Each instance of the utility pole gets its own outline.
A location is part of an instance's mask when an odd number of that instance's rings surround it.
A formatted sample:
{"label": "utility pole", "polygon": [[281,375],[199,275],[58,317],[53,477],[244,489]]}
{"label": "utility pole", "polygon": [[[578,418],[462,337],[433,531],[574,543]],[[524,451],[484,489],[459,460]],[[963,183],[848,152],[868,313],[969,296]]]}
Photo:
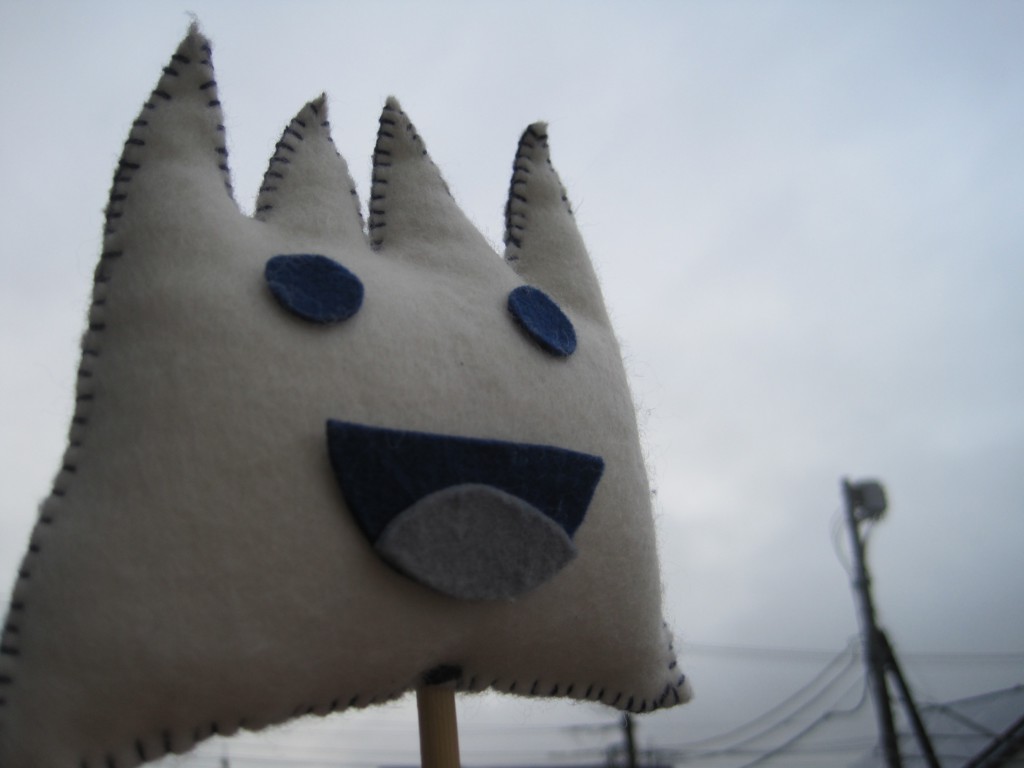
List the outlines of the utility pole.
{"label": "utility pole", "polygon": [[884,512],[886,507],[884,491],[880,484],[873,482],[854,484],[843,478],[842,486],[853,557],[853,585],[858,596],[864,642],[865,659],[873,697],[881,744],[887,768],[901,768],[901,760],[894,723],[890,697],[885,674],[885,645],[876,621],[864,553],[864,544],[860,534],[859,523],[865,519],[879,519]]}
{"label": "utility pole", "polygon": [[894,652],[884,631],[879,629],[879,638],[881,642],[885,668],[893,678],[896,687],[899,692],[916,739],[925,761],[929,768],[941,768],[938,758],[910,690]]}
{"label": "utility pole", "polygon": [[628,712],[623,715],[622,722],[626,750],[627,764],[627,768],[637,768],[637,758],[634,731],[634,725],[632,715]]}

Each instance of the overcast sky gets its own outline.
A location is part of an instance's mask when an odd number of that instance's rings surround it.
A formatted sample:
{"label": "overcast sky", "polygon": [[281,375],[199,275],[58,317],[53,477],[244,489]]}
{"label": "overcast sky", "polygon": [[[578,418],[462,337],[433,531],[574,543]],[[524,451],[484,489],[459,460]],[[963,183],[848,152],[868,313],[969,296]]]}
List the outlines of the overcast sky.
{"label": "overcast sky", "polygon": [[[400,3],[274,2],[59,3],[0,0],[0,166],[3,170],[0,422],[0,584],[6,594],[64,447],[82,331],[109,184],[128,128],[195,13],[213,43],[237,199],[247,212],[281,129],[305,101],[327,91],[335,140],[365,197],[378,115],[387,94],[399,97],[463,208],[493,243],[500,244],[511,162],[520,131],[534,119],[548,120],[553,154],[604,286],[631,377],[656,496],[666,607],[698,697],[692,705],[639,722],[643,743],[683,743],[750,719],[812,678],[858,631],[849,581],[832,543],[841,476],[879,478],[889,491],[890,511],[870,537],[878,609],[922,699],[947,699],[1024,682],[1024,656],[981,659],[972,654],[1024,654],[1024,107],[1024,2],[551,2]],[[348,761],[415,761],[415,717],[408,704],[304,724],[273,740],[233,742],[265,756],[344,733]],[[506,726],[537,734],[566,723],[614,723],[613,710],[486,697],[461,700],[466,761],[539,759],[536,752],[495,751]],[[613,742],[615,731],[558,731],[568,749]],[[764,649],[822,651],[781,655]]]}

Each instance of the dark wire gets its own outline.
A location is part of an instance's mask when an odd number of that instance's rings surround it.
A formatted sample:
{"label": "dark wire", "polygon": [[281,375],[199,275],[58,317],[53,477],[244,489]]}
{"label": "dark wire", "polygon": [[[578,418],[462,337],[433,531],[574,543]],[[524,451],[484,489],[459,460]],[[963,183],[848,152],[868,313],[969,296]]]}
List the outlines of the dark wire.
{"label": "dark wire", "polygon": [[[668,749],[688,752],[732,738],[781,715],[781,719],[771,725],[721,749],[729,750],[751,742],[776,730],[815,704],[838,683],[843,676],[858,662],[855,643],[851,642],[846,648],[837,655],[807,683],[788,697],[752,720],[717,735],[679,745]],[[790,712],[784,714],[789,707],[827,679],[823,687]],[[841,668],[835,673],[834,669],[841,664]]]}
{"label": "dark wire", "polygon": [[848,553],[840,541],[843,527],[842,512],[842,508],[837,508],[833,513],[831,520],[831,536],[833,549],[841,565],[848,575],[852,576],[852,564],[849,559]]}
{"label": "dark wire", "polygon": [[[738,767],[740,768],[750,768],[766,761],[779,754],[787,751],[802,739],[830,720],[850,716],[859,711],[867,701],[867,692],[868,688],[866,677],[862,677],[859,681],[861,688],[861,693],[859,699],[853,706],[846,709],[830,709],[817,718],[804,728],[785,741],[751,761]],[[844,692],[843,696],[854,688],[852,686]]]}

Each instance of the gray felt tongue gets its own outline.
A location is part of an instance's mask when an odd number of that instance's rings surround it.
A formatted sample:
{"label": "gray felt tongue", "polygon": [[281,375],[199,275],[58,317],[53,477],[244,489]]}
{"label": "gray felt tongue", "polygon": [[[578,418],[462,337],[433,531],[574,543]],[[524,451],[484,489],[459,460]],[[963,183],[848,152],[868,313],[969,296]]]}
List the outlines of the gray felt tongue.
{"label": "gray felt tongue", "polygon": [[478,484],[462,484],[443,489],[424,497],[398,515],[381,534],[375,545],[379,554],[396,568],[424,584],[453,597],[480,600],[511,599],[528,591],[551,578],[576,556],[576,547],[562,528],[528,502],[490,486]]}

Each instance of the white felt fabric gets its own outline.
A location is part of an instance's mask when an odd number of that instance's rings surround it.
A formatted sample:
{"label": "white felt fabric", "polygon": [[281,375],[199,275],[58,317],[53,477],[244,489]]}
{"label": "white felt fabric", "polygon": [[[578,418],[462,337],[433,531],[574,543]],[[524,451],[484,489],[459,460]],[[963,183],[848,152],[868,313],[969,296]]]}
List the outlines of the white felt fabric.
{"label": "white felt fabric", "polygon": [[[347,168],[330,143],[322,97],[299,111],[270,165],[254,219],[241,214],[228,190],[221,114],[206,40],[193,28],[133,128],[115,177],[66,459],[40,514],[5,623],[0,671],[0,766],[7,768],[128,768],[171,751],[185,751],[204,737],[392,699],[415,687],[424,672],[443,664],[461,668],[457,688],[594,700],[635,712],[673,705],[689,697],[664,625],[649,493],[627,381],[596,281],[548,157],[542,125],[523,135],[510,205],[516,272],[499,258],[460,212],[397,102],[388,101],[378,139],[368,234],[364,234]],[[575,541],[579,556],[551,580],[515,601],[463,601],[440,595],[399,574],[376,555],[343,503],[327,458],[324,431],[328,417],[401,429],[555,445],[603,457],[606,469]],[[282,253],[324,253],[354,272],[365,285],[364,305],[352,319],[329,328],[303,323],[274,302],[261,276],[267,258]],[[579,347],[568,359],[550,357],[523,334],[506,311],[506,296],[525,279],[551,295],[575,324]]]}

